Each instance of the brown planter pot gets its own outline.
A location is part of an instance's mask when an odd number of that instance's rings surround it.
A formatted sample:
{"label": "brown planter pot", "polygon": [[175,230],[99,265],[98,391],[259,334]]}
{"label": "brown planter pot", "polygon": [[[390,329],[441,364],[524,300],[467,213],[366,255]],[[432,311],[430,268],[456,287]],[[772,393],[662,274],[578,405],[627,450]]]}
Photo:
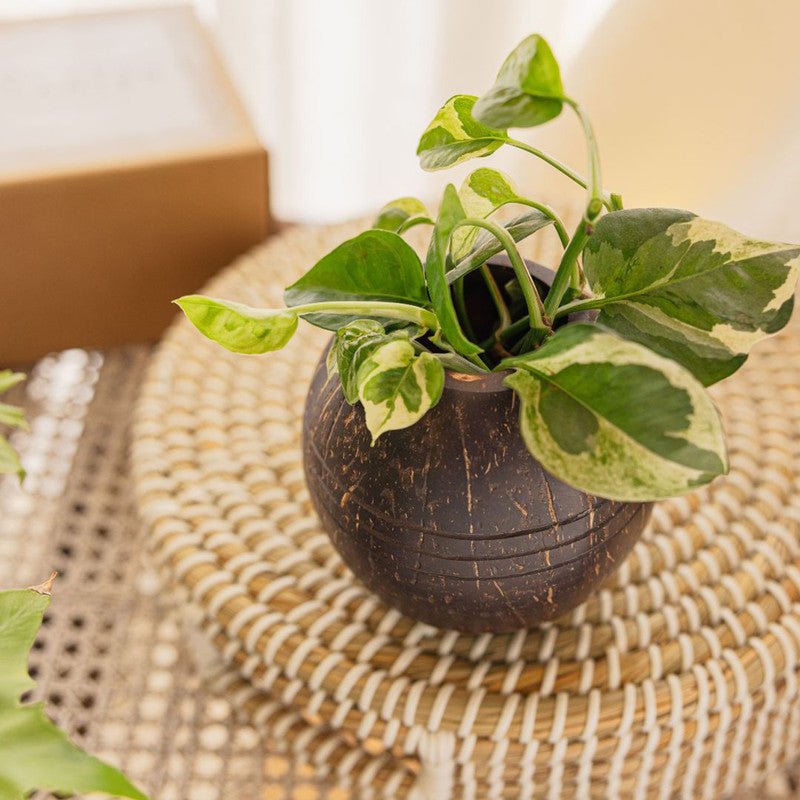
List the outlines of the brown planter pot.
{"label": "brown planter pot", "polygon": [[[324,354],[309,389],[304,418],[304,465],[311,498],[325,528],[346,563],[367,587],[409,616],[440,627],[472,632],[501,632],[526,627],[563,615],[579,604],[617,568],[638,539],[650,516],[651,504],[617,502],[584,494],[551,476],[527,451],[518,428],[518,405],[499,372],[479,376],[448,372],[441,401],[411,428],[386,433],[372,446],[361,406],[346,404],[337,375],[327,378]],[[534,266],[536,277],[553,276]]]}

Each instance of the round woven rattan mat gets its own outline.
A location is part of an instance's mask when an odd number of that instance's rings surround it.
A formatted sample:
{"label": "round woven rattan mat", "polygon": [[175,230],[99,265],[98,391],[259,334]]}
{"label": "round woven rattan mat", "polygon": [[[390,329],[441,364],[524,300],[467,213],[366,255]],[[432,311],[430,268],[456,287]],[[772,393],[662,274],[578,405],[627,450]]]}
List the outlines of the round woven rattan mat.
{"label": "round woven rattan mat", "polygon": [[[658,504],[650,528],[609,584],[569,616],[541,627],[508,635],[464,635],[419,624],[386,607],[356,582],[334,551],[310,506],[301,464],[300,423],[306,389],[326,334],[303,324],[287,349],[261,357],[235,356],[206,341],[183,320],[170,329],[144,379],[135,421],[132,465],[137,498],[163,578],[195,620],[198,635],[192,646],[231,665],[224,688],[257,725],[279,717],[279,734],[302,755],[357,787],[357,797],[628,798],[719,797],[751,784],[796,755],[800,739],[797,669],[800,650],[800,381],[800,342],[797,325],[764,343],[741,373],[712,390],[725,418],[731,457],[731,473],[694,495]],[[290,230],[234,264],[204,289],[212,294],[253,304],[279,305],[283,287],[359,226]],[[525,253],[548,264],[551,244]]]}

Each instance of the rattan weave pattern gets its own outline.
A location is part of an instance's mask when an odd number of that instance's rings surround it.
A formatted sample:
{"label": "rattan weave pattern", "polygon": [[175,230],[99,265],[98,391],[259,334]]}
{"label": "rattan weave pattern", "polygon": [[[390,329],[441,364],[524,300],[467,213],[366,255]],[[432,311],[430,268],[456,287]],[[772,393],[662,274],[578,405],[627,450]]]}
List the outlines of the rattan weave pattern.
{"label": "rattan weave pattern", "polygon": [[[237,671],[227,687],[256,722],[285,709],[285,735],[303,753],[353,779],[364,796],[560,798],[719,797],[758,780],[797,754],[800,732],[797,673],[800,636],[800,386],[796,378],[800,354],[797,325],[765,343],[738,376],[713,389],[730,439],[731,473],[704,491],[657,505],[650,528],[608,586],[566,618],[517,634],[470,636],[415,623],[383,605],[354,580],[333,550],[310,507],[302,470],[299,436],[305,390],[326,335],[305,325],[287,349],[261,358],[234,356],[205,341],[186,322],[178,322],[164,339],[144,382],[134,425],[133,470],[138,501],[167,584],[194,610],[205,636]],[[291,230],[240,260],[205,288],[209,293],[254,304],[278,304],[283,286],[359,226]],[[540,249],[526,254],[547,263],[552,254]]]}

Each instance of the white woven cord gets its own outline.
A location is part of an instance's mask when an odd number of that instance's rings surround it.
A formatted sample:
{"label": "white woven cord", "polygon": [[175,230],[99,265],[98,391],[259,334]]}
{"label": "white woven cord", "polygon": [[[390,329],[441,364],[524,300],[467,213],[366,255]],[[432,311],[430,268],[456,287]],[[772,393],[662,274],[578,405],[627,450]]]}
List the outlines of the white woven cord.
{"label": "white woven cord", "polygon": [[[203,613],[199,625],[230,667],[232,687],[249,718],[265,725],[276,718],[316,763],[350,782],[357,796],[421,800],[595,798],[625,799],[720,798],[758,783],[767,767],[780,768],[800,743],[797,670],[800,640],[800,462],[798,458],[800,329],[796,320],[789,330],[761,343],[740,374],[712,389],[729,435],[731,473],[705,489],[655,506],[651,525],[615,576],[593,597],[562,619],[515,634],[468,636],[418,623],[385,606],[357,583],[334,551],[311,508],[302,470],[301,430],[304,396],[327,334],[303,325],[287,348],[262,358],[236,357],[207,342],[183,321],[169,331],[145,381],[137,414],[133,463],[140,507],[167,586],[182,596],[190,595]],[[204,290],[211,294],[254,304],[279,305],[282,287],[360,226],[355,225],[323,230],[294,229],[240,261]],[[549,264],[558,255],[542,237],[527,254]]]}
{"label": "white woven cord", "polygon": [[453,792],[455,764],[454,758],[455,750],[455,735],[447,731],[426,731],[422,730],[417,750],[420,760],[420,772],[408,795],[408,800],[444,800],[451,797]]}

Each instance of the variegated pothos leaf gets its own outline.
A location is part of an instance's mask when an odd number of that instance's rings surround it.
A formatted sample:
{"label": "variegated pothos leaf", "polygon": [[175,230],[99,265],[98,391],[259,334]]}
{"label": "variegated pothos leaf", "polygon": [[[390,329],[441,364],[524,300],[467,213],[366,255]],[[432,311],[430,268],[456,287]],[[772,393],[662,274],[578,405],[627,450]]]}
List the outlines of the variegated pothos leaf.
{"label": "variegated pothos leaf", "polygon": [[[327,363],[329,375],[335,370],[339,375],[345,399],[352,405],[358,401],[358,390],[357,377],[359,367],[372,351],[387,340],[387,335],[382,325],[374,319],[359,319],[339,329],[335,336],[330,349]],[[405,332],[398,331],[391,338],[409,338]]]}
{"label": "variegated pothos leaf", "polygon": [[[520,197],[510,178],[501,172],[490,168],[479,168],[470,173],[465,179],[458,191],[458,196],[467,217],[486,219],[503,206],[518,201]],[[469,251],[481,229],[474,227],[463,227],[454,232],[451,250],[452,256],[456,262]]]}
{"label": "variegated pothos leaf", "polygon": [[512,127],[530,127],[542,124],[559,115],[563,106],[563,88],[559,66],[548,44],[541,36],[534,34],[523,40],[509,55],[503,64],[491,89],[479,98],[474,107],[474,117],[484,124],[505,129]]}
{"label": "variegated pothos leaf", "polygon": [[706,220],[685,211],[670,209],[633,209],[610,213],[599,220],[584,252],[584,271],[601,311],[598,322],[685,365],[707,386],[731,374],[743,364],[752,345],[781,329],[788,321],[792,311],[800,254],[799,246],[753,240],[717,222]]}
{"label": "variegated pothos leaf", "polygon": [[401,233],[418,224],[435,224],[430,213],[422,201],[413,197],[402,197],[385,204],[380,210],[372,226],[373,229],[386,230],[395,233]]}
{"label": "variegated pothos leaf", "polygon": [[444,169],[472,158],[489,156],[508,140],[507,132],[478,123],[472,116],[472,109],[477,98],[469,95],[455,95],[446,101],[422,135],[417,150],[422,168],[429,171]]}
{"label": "variegated pothos leaf", "polygon": [[405,428],[414,424],[439,401],[444,387],[444,367],[432,354],[427,352],[417,354],[409,339],[394,339],[375,348],[359,367],[357,377],[358,395],[364,408],[366,423],[374,442],[385,432]]}
{"label": "variegated pothos leaf", "polygon": [[448,251],[451,234],[457,223],[465,219],[465,214],[453,184],[448,184],[444,191],[438,217],[431,236],[427,253],[425,270],[429,296],[441,328],[432,337],[433,341],[445,349],[449,349],[447,345],[461,355],[470,356],[481,352],[481,348],[467,338],[462,329],[455,309],[446,273],[453,266]]}
{"label": "variegated pothos leaf", "polygon": [[193,325],[205,336],[233,352],[247,354],[258,354],[277,350],[286,345],[297,329],[298,317],[293,311],[285,309],[276,310],[255,308],[236,302],[216,299],[199,295],[188,295],[174,301],[184,312]]}
{"label": "variegated pothos leaf", "polygon": [[721,419],[708,393],[686,368],[643,347],[592,324],[572,324],[558,330],[538,351],[504,361],[502,365],[516,370],[505,381],[521,398],[520,429],[529,451],[560,480],[592,494],[626,501],[649,501],[680,495],[705,484],[728,469]]}

